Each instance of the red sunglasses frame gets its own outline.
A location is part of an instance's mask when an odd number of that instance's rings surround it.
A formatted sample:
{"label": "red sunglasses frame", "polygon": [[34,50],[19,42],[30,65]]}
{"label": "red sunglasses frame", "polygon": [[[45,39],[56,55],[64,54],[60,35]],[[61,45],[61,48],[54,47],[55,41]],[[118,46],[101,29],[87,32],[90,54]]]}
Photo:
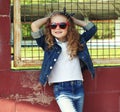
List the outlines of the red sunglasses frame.
{"label": "red sunglasses frame", "polygon": [[[48,26],[52,29],[55,29],[59,26],[60,29],[65,29],[68,25],[69,27],[69,22],[61,22],[59,23],[52,23]],[[61,27],[62,24],[65,24],[65,27]],[[55,25],[55,27],[53,28],[50,26]]]}

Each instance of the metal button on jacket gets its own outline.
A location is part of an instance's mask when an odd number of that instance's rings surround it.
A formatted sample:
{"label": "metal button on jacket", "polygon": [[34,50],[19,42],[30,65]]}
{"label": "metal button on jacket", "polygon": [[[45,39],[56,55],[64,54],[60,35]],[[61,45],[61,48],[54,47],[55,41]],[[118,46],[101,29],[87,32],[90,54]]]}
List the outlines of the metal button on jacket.
{"label": "metal button on jacket", "polygon": [[58,59],[54,59],[54,63],[56,60]]}
{"label": "metal button on jacket", "polygon": [[51,69],[54,67],[50,66],[50,70]]}

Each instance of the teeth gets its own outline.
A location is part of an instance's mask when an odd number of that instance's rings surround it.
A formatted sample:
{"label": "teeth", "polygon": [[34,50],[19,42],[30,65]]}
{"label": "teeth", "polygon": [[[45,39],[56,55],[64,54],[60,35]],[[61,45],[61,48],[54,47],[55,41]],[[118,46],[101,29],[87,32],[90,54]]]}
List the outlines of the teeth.
{"label": "teeth", "polygon": [[63,33],[61,32],[54,32],[57,33]]}
{"label": "teeth", "polygon": [[62,33],[62,31],[60,30],[56,30],[55,33]]}

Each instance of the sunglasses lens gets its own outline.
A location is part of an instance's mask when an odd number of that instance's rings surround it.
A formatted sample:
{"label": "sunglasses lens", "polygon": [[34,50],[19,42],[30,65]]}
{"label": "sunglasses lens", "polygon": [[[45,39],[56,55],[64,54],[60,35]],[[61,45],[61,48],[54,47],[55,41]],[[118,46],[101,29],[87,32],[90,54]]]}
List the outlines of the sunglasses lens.
{"label": "sunglasses lens", "polygon": [[59,26],[61,29],[65,29],[67,25],[66,23],[60,23]]}
{"label": "sunglasses lens", "polygon": [[57,26],[57,24],[52,24],[50,25],[51,29],[55,29]]}
{"label": "sunglasses lens", "polygon": [[65,29],[66,28],[68,24],[63,22],[59,23],[52,23],[50,26],[51,29],[56,29],[58,25],[60,27],[58,28]]}

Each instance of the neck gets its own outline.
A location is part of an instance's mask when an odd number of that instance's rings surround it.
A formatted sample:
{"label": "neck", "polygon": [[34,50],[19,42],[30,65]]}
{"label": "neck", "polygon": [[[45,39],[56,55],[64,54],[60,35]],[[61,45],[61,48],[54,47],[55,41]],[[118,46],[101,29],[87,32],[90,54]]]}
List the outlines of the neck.
{"label": "neck", "polygon": [[55,38],[59,41],[62,42],[66,42],[68,40],[65,38]]}

